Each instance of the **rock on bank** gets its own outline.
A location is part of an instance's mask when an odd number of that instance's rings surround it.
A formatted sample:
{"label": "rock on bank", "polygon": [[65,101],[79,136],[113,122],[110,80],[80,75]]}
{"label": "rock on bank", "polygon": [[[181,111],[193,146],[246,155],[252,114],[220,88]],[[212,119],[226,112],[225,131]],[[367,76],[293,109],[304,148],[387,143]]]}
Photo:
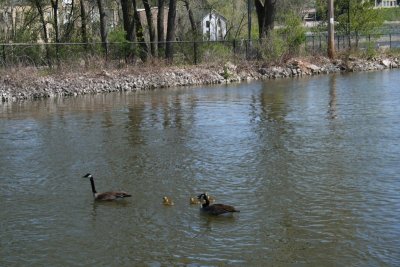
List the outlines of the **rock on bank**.
{"label": "rock on bank", "polygon": [[112,92],[147,90],[159,88],[227,83],[263,79],[272,79],[290,77],[296,77],[341,72],[379,70],[400,67],[400,62],[398,58],[377,58],[370,60],[364,60],[350,57],[347,61],[339,60],[331,61],[325,58],[313,59],[293,59],[280,66],[271,66],[260,64],[248,65],[250,64],[236,65],[229,62],[219,66],[194,66],[181,68],[175,67],[151,67],[131,70],[127,69],[80,73],[72,72],[62,74],[58,72],[52,75],[40,76],[37,70],[27,69],[14,71],[10,74],[2,74],[0,78],[0,90],[1,102],[46,98],[60,96],[76,96],[86,94],[94,94]]}

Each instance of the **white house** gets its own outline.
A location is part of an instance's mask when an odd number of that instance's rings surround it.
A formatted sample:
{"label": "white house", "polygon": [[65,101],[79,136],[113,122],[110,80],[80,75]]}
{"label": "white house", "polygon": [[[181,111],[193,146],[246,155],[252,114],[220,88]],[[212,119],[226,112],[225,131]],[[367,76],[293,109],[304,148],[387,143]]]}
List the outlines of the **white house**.
{"label": "white house", "polygon": [[382,7],[384,8],[397,7],[399,6],[398,1],[399,0],[375,0],[375,7]]}
{"label": "white house", "polygon": [[205,40],[213,41],[224,40],[226,36],[227,30],[227,19],[221,15],[219,14],[214,10],[210,10],[209,12],[202,16],[201,25],[202,33]]}

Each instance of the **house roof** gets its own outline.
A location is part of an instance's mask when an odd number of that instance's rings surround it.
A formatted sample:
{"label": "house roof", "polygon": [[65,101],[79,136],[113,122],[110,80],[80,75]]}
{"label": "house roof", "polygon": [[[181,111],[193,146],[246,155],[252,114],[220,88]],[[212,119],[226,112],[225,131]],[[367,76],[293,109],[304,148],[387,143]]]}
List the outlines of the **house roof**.
{"label": "house roof", "polygon": [[228,21],[225,17],[215,10],[213,9],[209,10],[211,9],[202,9],[200,13],[199,12],[200,16],[199,20],[201,20],[206,16],[211,14],[209,13],[216,15],[226,21]]}

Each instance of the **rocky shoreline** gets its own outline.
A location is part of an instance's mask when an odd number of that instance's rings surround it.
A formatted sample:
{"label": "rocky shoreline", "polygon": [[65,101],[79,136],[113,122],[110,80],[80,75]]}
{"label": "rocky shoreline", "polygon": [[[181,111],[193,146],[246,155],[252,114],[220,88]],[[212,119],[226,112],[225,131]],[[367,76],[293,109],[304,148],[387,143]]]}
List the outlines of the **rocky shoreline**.
{"label": "rocky shoreline", "polygon": [[101,93],[148,90],[159,88],[213,84],[229,83],[256,80],[306,76],[333,73],[367,71],[400,68],[400,59],[395,57],[381,57],[368,60],[350,57],[346,61],[338,59],[332,61],[326,58],[298,59],[293,59],[280,66],[248,65],[248,63],[236,65],[229,62],[223,65],[215,66],[165,67],[155,67],[132,70],[127,69],[121,70],[104,70],[96,72],[78,73],[74,72],[41,76],[33,74],[24,76],[23,71],[18,70],[16,74],[8,74],[0,76],[0,89],[1,103],[64,96],[75,96],[87,94],[97,94]]}

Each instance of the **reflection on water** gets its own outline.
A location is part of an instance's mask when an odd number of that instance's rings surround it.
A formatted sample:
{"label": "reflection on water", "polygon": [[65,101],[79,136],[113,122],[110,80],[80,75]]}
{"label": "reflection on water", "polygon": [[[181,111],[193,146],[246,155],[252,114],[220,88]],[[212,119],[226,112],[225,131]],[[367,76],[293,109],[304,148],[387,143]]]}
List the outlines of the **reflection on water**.
{"label": "reflection on water", "polygon": [[[355,265],[360,266],[399,265],[400,206],[399,157],[400,124],[398,119],[400,114],[399,71],[305,78],[238,85],[135,93],[100,95],[17,103],[5,103],[0,106],[0,198],[3,205],[0,214],[0,266],[61,266],[90,265],[111,266],[220,266]],[[189,198],[205,191],[216,197],[218,202],[236,206],[241,212],[230,217],[210,217],[200,213],[198,206],[189,204]],[[89,181],[80,177],[90,171],[96,178],[96,188],[100,191],[125,189],[133,197],[117,202],[93,202]],[[163,195],[171,196],[176,204],[171,207],[162,206]]]}

